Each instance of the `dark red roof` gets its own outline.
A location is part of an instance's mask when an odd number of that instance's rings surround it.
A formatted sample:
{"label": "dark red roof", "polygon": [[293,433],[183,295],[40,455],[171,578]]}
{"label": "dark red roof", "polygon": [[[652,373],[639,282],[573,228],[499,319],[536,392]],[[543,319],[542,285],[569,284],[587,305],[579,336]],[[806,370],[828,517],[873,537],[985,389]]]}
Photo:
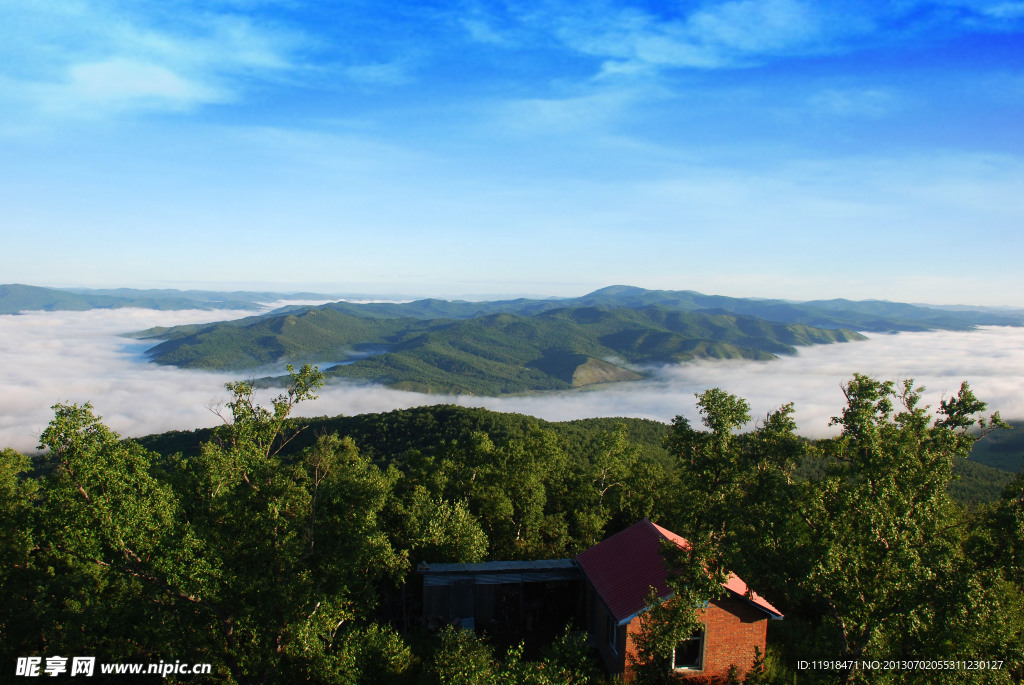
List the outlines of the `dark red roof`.
{"label": "dark red roof", "polygon": [[[646,600],[652,586],[656,589],[659,597],[665,598],[671,593],[666,583],[666,570],[661,550],[663,540],[669,540],[684,548],[690,546],[686,539],[645,519],[577,555],[577,562],[616,620],[620,622],[637,614],[646,607]],[[782,614],[769,603],[755,593],[748,594],[747,585],[732,573],[723,585],[726,589],[774,617],[781,618]]]}

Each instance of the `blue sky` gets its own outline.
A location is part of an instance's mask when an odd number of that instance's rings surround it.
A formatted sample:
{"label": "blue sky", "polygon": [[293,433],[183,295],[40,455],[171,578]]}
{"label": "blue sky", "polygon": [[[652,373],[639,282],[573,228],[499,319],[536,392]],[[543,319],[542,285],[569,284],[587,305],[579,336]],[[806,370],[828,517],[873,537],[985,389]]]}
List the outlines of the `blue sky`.
{"label": "blue sky", "polygon": [[735,295],[802,299],[840,297],[1024,306],[1024,1],[866,2],[746,0],[727,2],[328,2],[237,0],[140,2],[111,0],[0,1],[0,282],[107,287],[249,287],[427,295],[576,294],[614,283]]}

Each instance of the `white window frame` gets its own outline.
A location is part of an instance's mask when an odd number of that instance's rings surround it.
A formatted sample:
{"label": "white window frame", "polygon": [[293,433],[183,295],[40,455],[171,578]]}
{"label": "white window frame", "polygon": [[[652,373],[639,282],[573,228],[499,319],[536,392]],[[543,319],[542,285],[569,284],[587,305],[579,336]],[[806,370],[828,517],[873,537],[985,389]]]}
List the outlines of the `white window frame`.
{"label": "white window frame", "polygon": [[[703,671],[704,660],[705,634],[703,627],[692,636],[679,641],[670,653],[670,666],[672,671],[690,671],[692,672]],[[690,641],[698,641],[698,662],[696,666],[692,665],[685,665],[677,666],[675,662],[676,652],[680,644]]]}
{"label": "white window frame", "polygon": [[607,642],[612,652],[617,655],[618,653],[617,645],[618,625],[612,613],[608,609],[606,622]]}

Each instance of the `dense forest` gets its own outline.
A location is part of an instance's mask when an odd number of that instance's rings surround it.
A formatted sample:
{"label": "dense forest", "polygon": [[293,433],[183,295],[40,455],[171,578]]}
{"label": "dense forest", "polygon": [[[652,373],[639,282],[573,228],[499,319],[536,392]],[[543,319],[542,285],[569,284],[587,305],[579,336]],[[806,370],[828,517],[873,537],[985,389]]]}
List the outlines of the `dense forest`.
{"label": "dense forest", "polygon": [[[222,427],[125,440],[106,427],[90,405],[56,405],[36,456],[0,452],[0,512],[7,522],[0,538],[0,667],[13,674],[18,656],[93,655],[105,662],[201,662],[213,665],[212,683],[599,683],[605,680],[575,626],[557,627],[560,637],[546,644],[508,644],[422,620],[415,563],[567,558],[645,517],[681,534],[693,543],[690,552],[669,559],[687,605],[656,617],[668,626],[692,620],[692,609],[721,587],[705,580],[724,570],[735,571],[786,614],[770,626],[767,656],[746,682],[1013,683],[1024,677],[1024,479],[967,460],[975,441],[1002,426],[966,386],[935,409],[920,406],[919,389],[856,375],[845,385],[846,407],[837,407],[835,438],[812,442],[797,436],[789,405],[752,423],[745,401],[716,388],[696,398],[703,424],[602,418],[552,424],[526,416],[444,406],[360,416],[299,420],[289,417],[296,403],[314,399],[323,375],[305,366],[269,406],[259,406],[248,382],[233,383]],[[799,662],[850,659],[994,660],[1000,669],[913,671],[796,668]],[[656,683],[667,673],[657,650],[637,657],[640,676]],[[165,682],[202,682],[201,677],[169,675]]]}
{"label": "dense forest", "polygon": [[861,335],[845,329],[822,329],[799,324],[784,324],[743,316],[673,311],[654,306],[636,310],[583,307],[550,309],[532,316],[500,312],[467,319],[394,318],[339,311],[333,304],[280,315],[253,317],[241,321],[157,330],[146,335],[168,339],[146,352],[155,363],[190,368],[243,370],[286,362],[326,361],[326,378],[370,381],[401,389],[423,392],[465,393],[490,396],[537,391],[564,390],[597,383],[636,380],[643,376],[635,364],[676,363],[701,358],[768,360],[797,351],[794,346],[863,340]]}
{"label": "dense forest", "polygon": [[525,299],[471,302],[428,299],[405,302],[356,303],[340,301],[317,306],[288,306],[260,315],[212,323],[152,328],[132,335],[157,342],[146,353],[151,362],[187,368],[245,371],[265,376],[263,384],[282,386],[289,380],[280,374],[284,364],[314,363],[324,367],[326,379],[377,383],[409,391],[493,396],[563,390],[602,383],[636,380],[650,372],[650,366],[702,359],[747,359],[764,361],[796,353],[798,346],[865,340],[858,331],[879,332],[966,329],[979,325],[1020,325],[1024,319],[1017,311],[955,310],[890,302],[838,300],[803,302],[722,297],[686,291],[659,291],[614,285],[576,298]]}

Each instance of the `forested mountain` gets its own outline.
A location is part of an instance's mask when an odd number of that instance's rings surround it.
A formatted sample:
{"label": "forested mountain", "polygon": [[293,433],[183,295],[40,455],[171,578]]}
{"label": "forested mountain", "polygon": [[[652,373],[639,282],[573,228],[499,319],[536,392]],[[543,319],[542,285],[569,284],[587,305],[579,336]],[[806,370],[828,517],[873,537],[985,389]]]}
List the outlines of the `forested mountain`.
{"label": "forested mountain", "polygon": [[860,331],[879,332],[943,329],[964,329],[979,325],[1020,325],[1024,318],[1023,311],[994,311],[986,308],[949,310],[943,308],[875,300],[855,301],[841,299],[794,302],[781,300],[746,298],[707,295],[691,291],[655,291],[626,286],[611,286],[579,298],[581,304],[597,304],[637,307],[654,304],[683,311],[719,310],[787,323],[796,323],[825,328],[849,328]]}
{"label": "forested mountain", "polygon": [[[855,375],[844,387],[848,403],[839,413],[841,435],[814,443],[797,437],[788,404],[752,426],[746,402],[717,388],[699,396],[700,428],[678,417],[671,426],[644,420],[604,419],[551,423],[526,416],[444,405],[353,417],[289,419],[294,404],[311,399],[322,379],[305,367],[270,407],[258,406],[250,383],[233,383],[224,426],[124,441],[87,406],[61,404],[39,440],[48,450],[35,458],[0,450],[0,637],[0,666],[9,669],[25,655],[90,654],[101,662],[155,662],[174,657],[212,665],[216,682],[244,684],[480,683],[591,684],[605,682],[570,627],[545,626],[564,637],[524,648],[423,621],[415,563],[560,558],[573,555],[646,516],[691,541],[687,556],[667,558],[680,582],[697,588],[694,575],[733,570],[786,615],[769,628],[767,661],[748,683],[799,682],[808,685],[892,682],[884,669],[797,669],[798,661],[934,660],[992,666],[930,668],[921,682],[1011,684],[1024,677],[1024,480],[1017,476],[997,498],[990,491],[969,507],[958,503],[952,485],[978,434],[998,425],[966,386],[929,416],[914,389]],[[664,651],[640,651],[636,666],[663,675]],[[667,629],[687,616],[651,612]],[[691,612],[715,597],[694,597]],[[162,682],[193,682],[173,675]]]}
{"label": "forested mountain", "polygon": [[[796,323],[825,328],[849,328],[866,331],[886,331],[966,328],[979,325],[1020,325],[1024,320],[1024,311],[1004,308],[902,304],[884,301],[852,301],[843,299],[801,302],[756,298],[742,298],[708,295],[693,291],[661,291],[621,285],[606,287],[580,297],[478,301],[423,299],[407,302],[381,302],[359,303],[340,301],[326,306],[336,310],[365,317],[396,318],[469,318],[498,313],[514,313],[528,316],[553,309],[592,306],[610,309],[623,308],[636,309],[654,305],[677,311],[727,312],[787,323]],[[232,291],[115,288],[106,289],[38,287],[20,284],[0,284],[0,315],[35,310],[47,311],[131,307],[165,310],[192,309],[258,309],[262,303],[285,299],[324,300],[329,295],[308,292]],[[299,313],[307,307],[291,306],[280,309],[275,313]]]}
{"label": "forested mountain", "polygon": [[[650,306],[639,309],[602,309],[594,306],[552,309],[530,316],[518,314],[487,314],[468,319],[379,318],[358,316],[327,306],[271,316],[255,317],[234,323],[187,327],[149,334],[171,338],[148,351],[155,362],[191,368],[240,369],[264,366],[276,362],[318,362],[328,366],[327,377],[367,380],[407,390],[495,395],[533,391],[567,389],[597,383],[639,379],[642,375],[629,365],[678,362],[701,358],[739,358],[764,360],[795,352],[795,345],[855,341],[863,337],[846,329],[826,330],[795,324],[781,324],[744,316],[684,312]],[[343,362],[348,357],[357,358],[331,367],[330,361]]]}
{"label": "forested mountain", "polygon": [[[579,419],[553,422],[522,414],[497,412],[489,409],[448,405],[434,405],[352,416],[318,417],[293,420],[293,426],[304,428],[282,451],[282,455],[295,454],[311,446],[319,435],[335,433],[351,437],[365,456],[380,464],[405,468],[409,459],[417,459],[424,455],[438,456],[456,452],[482,435],[496,445],[526,440],[537,431],[550,432],[565,453],[593,460],[605,436],[619,430],[642,457],[672,470],[672,459],[665,447],[665,440],[671,431],[671,425],[654,420],[624,417]],[[969,460],[958,461],[953,467],[956,477],[949,492],[956,501],[968,506],[995,501],[1024,465],[1024,442],[1013,439],[1019,431],[1002,431],[987,436],[975,444]],[[197,429],[189,431],[173,431],[136,438],[136,442],[157,453],[197,456],[203,444],[213,437],[214,429]],[[797,466],[795,473],[806,480],[820,477],[812,459]],[[1016,449],[1013,461],[1005,457]],[[1001,448],[993,454],[993,442]],[[807,440],[809,446],[817,441]]]}
{"label": "forested mountain", "polygon": [[210,324],[151,329],[137,333],[136,338],[163,340],[148,351],[152,362],[183,367],[273,374],[284,363],[316,363],[327,369],[327,378],[362,380],[414,391],[492,395],[569,389],[600,383],[635,380],[645,373],[638,365],[678,363],[701,358],[766,360],[795,352],[795,346],[862,340],[854,330],[883,331],[968,328],[977,325],[1019,325],[1024,315],[1000,311],[949,310],[889,302],[832,300],[801,303],[711,296],[689,291],[655,291],[616,285],[577,298],[512,300],[475,302],[430,299],[401,303],[353,303],[341,301],[318,306],[289,306],[262,315]]}
{"label": "forested mountain", "polygon": [[262,303],[280,300],[289,297],[295,299],[325,299],[322,295],[307,293],[284,294],[268,292],[230,292],[162,289],[142,290],[125,288],[113,289],[58,289],[15,284],[0,285],[0,314],[13,314],[23,311],[48,311],[106,309],[132,307],[159,310],[182,310],[191,309],[214,310],[224,309],[241,310],[258,310]]}

